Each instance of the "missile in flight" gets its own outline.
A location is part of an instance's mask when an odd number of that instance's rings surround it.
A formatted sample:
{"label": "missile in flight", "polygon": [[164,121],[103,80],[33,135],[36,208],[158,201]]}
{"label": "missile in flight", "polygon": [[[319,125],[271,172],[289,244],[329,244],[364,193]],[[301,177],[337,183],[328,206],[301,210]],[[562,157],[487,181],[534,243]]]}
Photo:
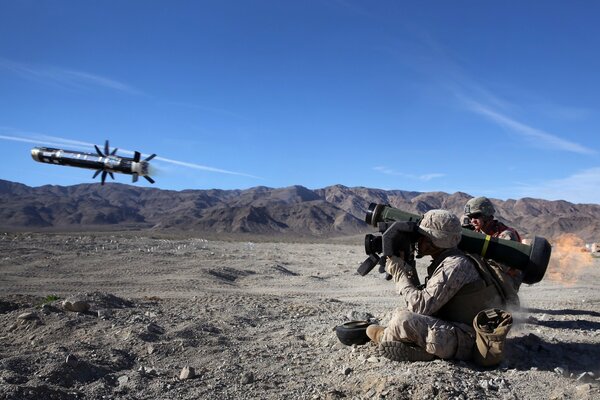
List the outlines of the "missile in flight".
{"label": "missile in flight", "polygon": [[108,140],[106,140],[103,152],[97,145],[94,145],[96,153],[88,153],[54,148],[40,147],[36,147],[31,150],[31,156],[36,161],[51,164],[76,167],[97,170],[93,176],[94,179],[101,174],[101,183],[103,186],[108,175],[114,180],[114,173],[119,173],[132,175],[132,182],[137,182],[139,176],[141,176],[151,183],[156,183],[149,175],[150,166],[149,161],[153,159],[157,154],[152,154],[141,161],[141,153],[135,150],[133,158],[123,157],[116,155],[118,148],[115,148],[110,152]]}

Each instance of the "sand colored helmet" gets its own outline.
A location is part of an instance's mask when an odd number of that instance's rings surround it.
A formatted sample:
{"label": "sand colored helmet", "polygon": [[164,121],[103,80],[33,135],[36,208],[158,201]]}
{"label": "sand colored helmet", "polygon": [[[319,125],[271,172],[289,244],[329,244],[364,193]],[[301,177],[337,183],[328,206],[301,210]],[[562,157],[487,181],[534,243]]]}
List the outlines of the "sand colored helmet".
{"label": "sand colored helmet", "polygon": [[466,204],[464,208],[464,213],[469,216],[471,216],[479,213],[485,216],[493,216],[495,213],[495,209],[493,205],[489,199],[485,197],[477,197],[469,200]]}
{"label": "sand colored helmet", "polygon": [[418,229],[419,232],[431,239],[432,243],[439,248],[451,248],[457,246],[461,239],[462,233],[462,228],[458,217],[446,210],[431,210],[425,213],[419,224]]}

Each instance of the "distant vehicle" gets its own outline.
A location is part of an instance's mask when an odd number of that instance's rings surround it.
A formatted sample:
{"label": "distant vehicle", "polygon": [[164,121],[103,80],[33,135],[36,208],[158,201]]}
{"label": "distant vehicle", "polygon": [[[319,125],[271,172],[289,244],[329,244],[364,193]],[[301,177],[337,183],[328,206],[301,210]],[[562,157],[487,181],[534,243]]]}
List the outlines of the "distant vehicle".
{"label": "distant vehicle", "polygon": [[31,150],[31,156],[36,161],[45,163],[97,170],[93,176],[93,180],[101,173],[101,184],[104,185],[107,175],[114,179],[113,172],[132,175],[132,182],[137,182],[139,176],[143,177],[152,184],[156,182],[149,175],[149,163],[157,154],[153,154],[140,161],[141,153],[134,151],[134,158],[116,156],[117,148],[110,152],[108,139],[104,147],[103,153],[98,146],[94,145],[97,153],[87,153],[53,148],[41,147],[36,147]]}

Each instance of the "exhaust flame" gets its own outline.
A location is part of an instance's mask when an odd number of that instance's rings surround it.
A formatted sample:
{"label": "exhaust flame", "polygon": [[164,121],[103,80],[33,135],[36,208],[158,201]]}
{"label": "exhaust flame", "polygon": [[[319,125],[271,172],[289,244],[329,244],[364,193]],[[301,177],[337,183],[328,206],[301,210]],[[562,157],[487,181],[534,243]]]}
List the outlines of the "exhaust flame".
{"label": "exhaust flame", "polygon": [[556,239],[553,244],[552,254],[548,268],[547,275],[551,281],[560,283],[567,286],[572,286],[578,281],[585,270],[593,265],[594,260],[591,254],[585,250],[585,242],[580,238],[573,234],[565,234]]}

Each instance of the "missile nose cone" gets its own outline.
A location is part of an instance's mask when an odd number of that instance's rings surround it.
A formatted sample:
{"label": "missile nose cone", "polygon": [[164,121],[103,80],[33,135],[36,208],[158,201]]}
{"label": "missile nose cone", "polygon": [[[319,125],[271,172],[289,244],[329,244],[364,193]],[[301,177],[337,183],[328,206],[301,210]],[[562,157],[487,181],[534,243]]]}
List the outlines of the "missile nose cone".
{"label": "missile nose cone", "polygon": [[40,150],[37,148],[33,148],[31,151],[31,155],[34,160],[36,161],[40,161],[39,156]]}

